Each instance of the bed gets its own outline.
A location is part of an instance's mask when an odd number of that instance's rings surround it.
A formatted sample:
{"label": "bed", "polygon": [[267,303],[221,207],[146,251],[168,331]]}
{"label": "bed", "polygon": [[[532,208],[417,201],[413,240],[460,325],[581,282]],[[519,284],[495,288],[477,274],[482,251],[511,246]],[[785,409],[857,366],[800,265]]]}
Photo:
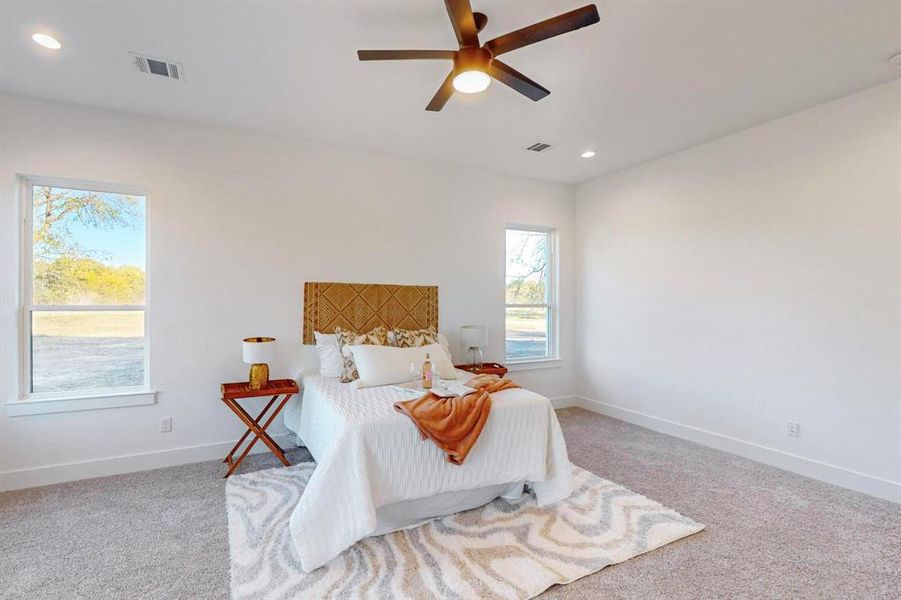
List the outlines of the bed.
{"label": "bed", "polygon": [[[527,485],[541,506],[567,498],[571,492],[571,473],[563,435],[551,404],[546,397],[526,389],[510,389],[493,394],[491,414],[479,438],[463,465],[449,464],[441,450],[429,440],[423,440],[410,419],[394,410],[393,402],[410,398],[412,393],[390,386],[357,389],[353,383],[340,383],[338,379],[314,374],[298,379],[303,392],[285,408],[285,425],[299,436],[298,443],[306,446],[318,463],[290,519],[290,531],[305,572],[320,567],[363,538],[411,527],[433,518],[480,506],[498,497],[518,497]],[[310,299],[305,296],[305,333]],[[437,319],[437,294],[435,290],[435,310],[427,318]],[[472,375],[460,371],[457,376],[467,378]],[[312,294],[308,283],[304,293]],[[332,318],[335,311],[324,311]]]}

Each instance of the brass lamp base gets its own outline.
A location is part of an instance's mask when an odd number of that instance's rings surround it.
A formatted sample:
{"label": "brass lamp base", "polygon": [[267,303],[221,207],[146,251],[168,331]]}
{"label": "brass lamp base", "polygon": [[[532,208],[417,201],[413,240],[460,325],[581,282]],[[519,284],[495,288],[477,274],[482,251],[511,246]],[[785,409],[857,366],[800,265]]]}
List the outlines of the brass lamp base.
{"label": "brass lamp base", "polygon": [[257,390],[266,386],[269,381],[269,369],[267,364],[263,363],[256,363],[251,365],[249,375],[250,389]]}

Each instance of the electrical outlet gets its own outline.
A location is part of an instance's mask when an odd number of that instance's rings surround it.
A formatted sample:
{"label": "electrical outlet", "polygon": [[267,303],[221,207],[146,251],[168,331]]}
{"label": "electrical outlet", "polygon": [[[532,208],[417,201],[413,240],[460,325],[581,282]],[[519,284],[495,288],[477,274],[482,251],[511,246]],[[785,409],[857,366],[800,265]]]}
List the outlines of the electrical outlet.
{"label": "electrical outlet", "polygon": [[167,433],[172,431],[172,417],[164,417],[160,419],[160,433]]}
{"label": "electrical outlet", "polygon": [[787,435],[793,437],[800,437],[800,427],[799,423],[793,422],[787,422]]}

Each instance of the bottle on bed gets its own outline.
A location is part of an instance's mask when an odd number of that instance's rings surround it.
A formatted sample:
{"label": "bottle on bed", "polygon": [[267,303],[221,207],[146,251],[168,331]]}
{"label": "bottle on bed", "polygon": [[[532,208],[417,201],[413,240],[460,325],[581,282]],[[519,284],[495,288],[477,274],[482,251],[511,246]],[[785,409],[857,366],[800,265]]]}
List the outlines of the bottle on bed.
{"label": "bottle on bed", "polygon": [[425,362],[423,363],[422,370],[422,387],[427,390],[432,388],[432,364],[430,360],[430,356],[427,352]]}

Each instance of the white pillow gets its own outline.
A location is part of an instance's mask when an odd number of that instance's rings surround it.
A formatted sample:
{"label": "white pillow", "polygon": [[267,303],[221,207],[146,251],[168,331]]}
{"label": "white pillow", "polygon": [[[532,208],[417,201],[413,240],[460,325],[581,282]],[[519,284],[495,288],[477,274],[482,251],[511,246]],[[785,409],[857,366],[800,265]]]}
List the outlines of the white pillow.
{"label": "white pillow", "polygon": [[437,336],[439,343],[443,345],[448,357],[453,360],[449,342],[448,338],[443,334],[439,332]]}
{"label": "white pillow", "polygon": [[411,362],[415,362],[421,369],[427,354],[437,370],[437,376],[442,379],[456,379],[456,371],[442,344],[432,344],[426,346],[402,348],[387,346],[363,345],[350,346],[359,376],[357,383],[358,388],[410,382],[413,378],[409,372]]}
{"label": "white pillow", "polygon": [[343,363],[336,335],[314,332],[316,347],[320,363],[320,374],[326,377],[340,377],[343,372]]}

